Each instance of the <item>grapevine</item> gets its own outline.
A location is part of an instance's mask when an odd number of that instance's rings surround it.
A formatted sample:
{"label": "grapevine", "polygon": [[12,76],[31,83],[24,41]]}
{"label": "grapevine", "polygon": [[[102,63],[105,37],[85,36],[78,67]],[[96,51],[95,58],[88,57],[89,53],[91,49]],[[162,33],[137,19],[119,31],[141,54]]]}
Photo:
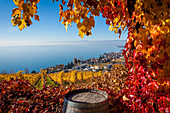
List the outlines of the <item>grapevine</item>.
{"label": "grapevine", "polygon": [[[112,71],[113,72],[103,74],[99,77],[94,79],[89,79],[87,82],[89,83],[83,83],[85,82],[70,84],[65,86],[61,85],[56,87],[47,86],[49,87],[44,86],[43,89],[38,89],[34,87],[31,86],[28,82],[29,81],[19,79],[13,80],[8,81],[4,80],[0,83],[0,112],[29,112],[56,112],[61,113],[62,111],[64,99],[64,95],[69,91],[77,89],[90,88],[102,90],[107,92],[109,95],[111,110],[113,112],[117,112],[130,111],[126,106],[125,107],[121,101],[120,102],[119,90],[123,89],[124,85],[127,75],[127,71],[125,70],[121,67],[119,67],[119,68]],[[106,82],[101,79],[101,76],[102,76],[102,78],[108,81],[114,77],[115,82]]]}
{"label": "grapevine", "polygon": [[[123,30],[127,30],[128,34],[125,47],[123,53],[125,60],[126,69],[128,69],[128,76],[126,82],[126,87],[121,90],[121,100],[128,108],[134,112],[170,112],[170,104],[169,91],[170,83],[169,79],[170,67],[170,26],[170,1],[166,0],[104,0],[68,0],[67,5],[65,1],[66,0],[62,0],[62,3],[59,5],[60,9],[60,20],[65,27],[67,32],[67,27],[73,23],[77,24],[77,27],[79,31],[79,35],[82,39],[86,35],[92,35],[91,29],[95,27],[95,16],[102,14],[102,17],[106,19],[106,24],[109,25],[109,30],[113,31],[121,36]],[[15,27],[17,24],[20,30],[32,24],[31,18],[34,18],[39,21],[39,16],[35,13],[37,13],[37,7],[36,7],[40,0],[27,0],[26,2],[23,0],[13,0],[17,8],[13,8],[12,22]],[[83,75],[83,79],[87,79],[91,77],[90,73],[86,76],[85,72]]]}

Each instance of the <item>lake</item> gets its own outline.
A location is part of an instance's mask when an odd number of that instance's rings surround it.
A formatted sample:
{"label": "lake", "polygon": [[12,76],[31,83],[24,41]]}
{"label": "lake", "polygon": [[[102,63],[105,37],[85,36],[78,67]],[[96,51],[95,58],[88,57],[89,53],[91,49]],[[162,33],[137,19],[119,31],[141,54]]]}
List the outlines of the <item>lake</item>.
{"label": "lake", "polygon": [[0,72],[5,71],[9,73],[13,72],[17,72],[21,70],[25,71],[25,68],[28,68],[30,72],[34,70],[37,72],[42,68],[46,68],[51,66],[55,66],[57,64],[66,64],[69,62],[73,61],[74,56],[75,57],[83,59],[86,59],[94,57],[97,58],[104,53],[115,52],[120,52],[122,48],[117,47],[119,46],[123,46],[125,45],[125,41],[118,41],[111,40],[107,41],[79,41],[63,43],[64,42],[58,43],[51,43],[44,45],[37,45],[15,46],[0,46]]}

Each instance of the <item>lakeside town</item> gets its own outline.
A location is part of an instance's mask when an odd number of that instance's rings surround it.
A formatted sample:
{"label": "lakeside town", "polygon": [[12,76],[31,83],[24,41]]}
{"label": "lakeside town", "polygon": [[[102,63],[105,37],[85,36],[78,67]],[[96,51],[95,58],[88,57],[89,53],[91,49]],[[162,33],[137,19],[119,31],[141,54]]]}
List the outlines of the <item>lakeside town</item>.
{"label": "lakeside town", "polygon": [[[81,58],[79,58],[79,59],[75,57],[72,61],[65,65],[63,64],[57,64],[54,66],[48,67],[44,69],[47,70],[48,75],[50,73],[54,73],[62,71],[66,73],[69,72],[74,71],[72,70],[83,71],[90,71],[97,72],[101,71],[104,72],[109,71],[113,69],[114,69],[114,65],[119,64],[125,65],[125,61],[123,56],[122,53],[123,52],[112,52],[108,53],[105,53],[101,55],[97,58],[91,58],[84,60]],[[39,73],[34,70],[30,72],[28,68],[24,68],[26,69],[22,72],[25,72],[25,74],[32,73]],[[2,71],[1,74],[7,74],[7,72],[6,71]],[[12,72],[10,73],[15,73],[13,72]]]}
{"label": "lakeside town", "polygon": [[67,72],[74,71],[72,70],[83,71],[91,71],[96,72],[100,71],[104,72],[109,71],[113,68],[114,68],[115,63],[116,64],[120,64],[124,65],[125,63],[124,57],[123,56],[121,52],[112,52],[108,53],[105,53],[98,58],[90,58],[86,60],[82,60],[77,58],[74,58],[73,61],[72,61],[66,65],[63,64],[57,65],[57,63],[55,67],[50,66],[52,67],[50,67],[46,68],[48,74],[49,73],[53,73],[62,71]]}

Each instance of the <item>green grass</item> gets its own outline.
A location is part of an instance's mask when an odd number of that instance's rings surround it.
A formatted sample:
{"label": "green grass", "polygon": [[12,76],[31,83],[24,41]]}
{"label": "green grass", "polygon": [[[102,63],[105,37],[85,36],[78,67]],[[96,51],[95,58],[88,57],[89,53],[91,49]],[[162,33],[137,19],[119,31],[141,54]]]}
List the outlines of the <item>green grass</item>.
{"label": "green grass", "polygon": [[[47,76],[47,81],[46,86],[48,86],[49,85],[55,87],[53,86],[58,86],[48,77]],[[42,80],[40,79],[35,87],[38,88],[42,89]]]}
{"label": "green grass", "polygon": [[36,85],[35,87],[38,88],[40,88],[41,90],[42,86],[41,78]]}
{"label": "green grass", "polygon": [[47,85],[49,85],[56,86],[56,85],[48,76],[47,78]]}

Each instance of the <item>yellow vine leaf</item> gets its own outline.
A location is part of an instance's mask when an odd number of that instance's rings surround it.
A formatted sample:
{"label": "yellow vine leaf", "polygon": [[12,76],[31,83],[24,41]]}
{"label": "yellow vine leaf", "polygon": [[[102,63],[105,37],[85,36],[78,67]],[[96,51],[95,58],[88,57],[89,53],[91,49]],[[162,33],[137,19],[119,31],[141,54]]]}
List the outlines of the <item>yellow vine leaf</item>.
{"label": "yellow vine leaf", "polygon": [[118,33],[118,29],[115,29],[114,33],[115,32],[116,35]]}
{"label": "yellow vine leaf", "polygon": [[161,18],[160,21],[161,21],[164,26],[165,24],[165,23]]}
{"label": "yellow vine leaf", "polygon": [[112,23],[111,23],[109,27],[109,30],[112,31],[114,30]]}
{"label": "yellow vine leaf", "polygon": [[134,42],[134,46],[137,47],[138,43],[138,41],[136,39]]}
{"label": "yellow vine leaf", "polygon": [[19,8],[14,8],[12,11],[12,15],[13,17],[17,15],[17,18],[21,18],[21,10],[17,9]]}
{"label": "yellow vine leaf", "polygon": [[20,31],[25,28],[27,27],[25,20],[21,20],[21,24],[19,25],[18,26],[20,30]]}
{"label": "yellow vine leaf", "polygon": [[11,19],[11,21],[13,25],[14,26],[22,24],[21,23],[21,19],[16,18],[17,16],[16,17]]}
{"label": "yellow vine leaf", "polygon": [[16,22],[15,23],[13,19],[11,19],[11,24],[12,22],[13,26],[16,26],[17,25]]}
{"label": "yellow vine leaf", "polygon": [[29,9],[32,17],[33,19],[33,14],[34,16],[36,12],[37,14],[37,7],[33,5],[34,6],[29,6]]}
{"label": "yellow vine leaf", "polygon": [[14,4],[17,6],[18,6],[19,9],[22,10],[22,6],[24,2],[24,0],[13,0]]}
{"label": "yellow vine leaf", "polygon": [[21,21],[20,22],[21,18],[21,12],[18,8],[14,8],[13,10],[11,22],[12,22],[13,26],[20,25]]}
{"label": "yellow vine leaf", "polygon": [[66,20],[66,22],[62,22],[62,23],[65,27],[67,33],[67,29],[69,24]]}
{"label": "yellow vine leaf", "polygon": [[82,39],[84,37],[84,33],[81,31],[79,31],[79,35]]}
{"label": "yellow vine leaf", "polygon": [[166,22],[167,23],[170,25],[170,19],[167,19]]}
{"label": "yellow vine leaf", "polygon": [[13,0],[14,4],[18,6],[20,0]]}
{"label": "yellow vine leaf", "polygon": [[21,7],[23,5],[20,5],[24,3],[24,0],[13,0],[13,1],[16,6],[20,6]]}

